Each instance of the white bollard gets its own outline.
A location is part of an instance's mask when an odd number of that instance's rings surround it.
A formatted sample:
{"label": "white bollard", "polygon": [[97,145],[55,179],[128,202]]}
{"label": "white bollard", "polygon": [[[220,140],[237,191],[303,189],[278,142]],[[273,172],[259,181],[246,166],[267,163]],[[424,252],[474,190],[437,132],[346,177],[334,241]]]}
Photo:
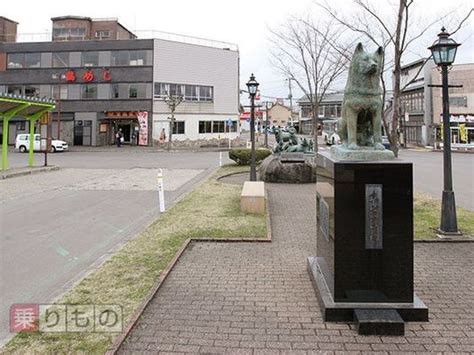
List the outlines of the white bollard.
{"label": "white bollard", "polygon": [[219,152],[219,165],[221,168],[222,164],[222,152]]}
{"label": "white bollard", "polygon": [[164,195],[163,176],[163,171],[164,170],[160,169],[158,171],[158,186],[159,208],[160,212],[165,212],[165,204]]}

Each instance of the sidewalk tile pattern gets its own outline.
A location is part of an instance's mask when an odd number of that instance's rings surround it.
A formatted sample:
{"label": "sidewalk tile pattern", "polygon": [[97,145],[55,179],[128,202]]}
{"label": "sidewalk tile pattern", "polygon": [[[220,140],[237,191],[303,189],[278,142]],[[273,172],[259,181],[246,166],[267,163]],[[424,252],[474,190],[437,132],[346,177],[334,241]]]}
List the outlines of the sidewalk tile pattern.
{"label": "sidewalk tile pattern", "polygon": [[273,238],[273,243],[192,243],[173,270],[158,293],[151,301],[119,350],[119,354],[156,353],[211,353],[250,354],[363,353],[396,354],[445,352],[474,353],[474,243],[419,243],[415,245],[415,285],[417,293],[430,309],[430,323],[408,323],[404,337],[359,336],[353,324],[344,323],[324,323],[306,267],[306,257],[315,253],[315,185],[268,185]]}

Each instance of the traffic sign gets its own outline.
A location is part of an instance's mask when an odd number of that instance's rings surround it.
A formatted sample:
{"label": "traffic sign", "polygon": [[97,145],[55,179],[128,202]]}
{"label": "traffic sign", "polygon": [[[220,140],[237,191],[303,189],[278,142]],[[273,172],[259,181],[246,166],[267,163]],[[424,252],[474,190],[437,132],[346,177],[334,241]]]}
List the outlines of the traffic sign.
{"label": "traffic sign", "polygon": [[232,127],[233,126],[233,122],[231,118],[230,117],[227,121],[227,125],[228,127]]}

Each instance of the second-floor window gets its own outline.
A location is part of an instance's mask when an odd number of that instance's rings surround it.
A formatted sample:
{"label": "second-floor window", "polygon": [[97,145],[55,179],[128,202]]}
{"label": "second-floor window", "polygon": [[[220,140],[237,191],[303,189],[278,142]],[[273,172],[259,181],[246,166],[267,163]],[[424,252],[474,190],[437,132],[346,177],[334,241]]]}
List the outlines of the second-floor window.
{"label": "second-floor window", "polygon": [[99,66],[99,52],[82,52],[82,66],[87,67],[95,67]]}
{"label": "second-floor window", "polygon": [[213,86],[192,85],[186,84],[164,83],[155,83],[154,86],[155,90],[154,97],[162,99],[169,95],[179,95],[184,97],[184,101],[194,101],[209,102],[213,102]]}
{"label": "second-floor window", "polygon": [[98,90],[97,89],[97,84],[83,84],[85,85],[81,85],[81,98],[84,99],[97,99]]}
{"label": "second-floor window", "polygon": [[31,53],[9,53],[7,59],[7,66],[9,69],[32,68],[41,68],[41,53],[37,52]]}

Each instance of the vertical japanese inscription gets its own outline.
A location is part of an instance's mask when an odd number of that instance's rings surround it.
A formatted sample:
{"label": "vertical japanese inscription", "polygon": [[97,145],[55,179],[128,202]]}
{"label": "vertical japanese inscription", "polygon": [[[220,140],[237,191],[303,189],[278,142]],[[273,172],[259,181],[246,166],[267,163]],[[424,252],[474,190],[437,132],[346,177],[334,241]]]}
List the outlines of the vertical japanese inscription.
{"label": "vertical japanese inscription", "polygon": [[382,184],[365,184],[365,243],[366,249],[383,249],[383,211],[382,207],[383,203],[382,196]]}
{"label": "vertical japanese inscription", "polygon": [[319,199],[319,218],[320,228],[323,235],[328,242],[329,240],[329,208],[327,204],[321,196]]}

